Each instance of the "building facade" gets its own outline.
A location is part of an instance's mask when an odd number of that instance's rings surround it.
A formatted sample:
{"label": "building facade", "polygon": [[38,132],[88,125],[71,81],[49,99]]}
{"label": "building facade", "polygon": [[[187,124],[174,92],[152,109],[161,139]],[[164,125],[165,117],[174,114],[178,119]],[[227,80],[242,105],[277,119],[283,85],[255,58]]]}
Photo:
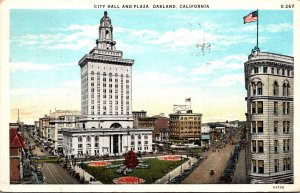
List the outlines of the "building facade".
{"label": "building facade", "polygon": [[23,158],[25,155],[24,151],[25,145],[21,136],[18,132],[17,129],[17,127],[13,128],[10,128],[10,133],[9,131],[10,137],[10,183],[14,184],[19,183],[21,183],[23,176]]}
{"label": "building facade", "polygon": [[169,141],[168,136],[169,122],[169,118],[165,117],[157,116],[154,116],[150,117],[138,118],[138,128],[152,128],[153,130],[152,136],[154,141],[162,141],[166,142]]}
{"label": "building facade", "polygon": [[[133,128],[132,103],[132,66],[135,60],[127,59],[123,59],[123,52],[116,49],[116,43],[113,39],[113,27],[110,19],[106,11],[100,21],[99,32],[99,37],[96,41],[96,46],[78,62],[81,69],[81,115],[79,121],[79,130],[63,130],[64,144],[64,153],[69,156],[72,155],[76,156],[87,155],[102,155],[106,154],[113,155],[125,153],[131,149],[138,151],[148,152],[152,151],[152,129]],[[148,143],[143,145],[143,140]]]}
{"label": "building facade", "polygon": [[51,142],[51,146],[54,150],[54,153],[62,153],[63,151],[63,139],[62,130],[65,129],[77,129],[78,127],[78,122],[80,115],[80,111],[72,110],[54,110],[56,111],[50,113],[49,132],[49,136],[48,141]]}
{"label": "building facade", "polygon": [[146,118],[147,116],[147,111],[142,110],[140,111],[132,111],[133,118],[135,119],[142,118]]}
{"label": "building facade", "polygon": [[246,99],[247,103],[247,124],[246,122],[248,147],[246,153],[248,157],[247,162],[247,174],[250,183],[293,183],[293,92],[293,70],[294,62],[293,57],[265,52],[258,52],[254,51],[248,56],[248,61],[244,63],[245,75],[245,86],[247,90],[247,95]]}
{"label": "building facade", "polygon": [[175,141],[179,141],[186,142],[190,140],[200,140],[201,138],[201,128],[202,114],[200,113],[192,113],[192,110],[188,110],[187,112],[179,112],[168,115],[170,116],[170,140]]}

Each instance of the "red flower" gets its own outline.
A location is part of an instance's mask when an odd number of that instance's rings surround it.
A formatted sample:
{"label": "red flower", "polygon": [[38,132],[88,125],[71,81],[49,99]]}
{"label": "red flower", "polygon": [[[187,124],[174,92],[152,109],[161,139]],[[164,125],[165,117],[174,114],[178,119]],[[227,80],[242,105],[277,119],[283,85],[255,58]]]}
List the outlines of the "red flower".
{"label": "red flower", "polygon": [[105,161],[98,161],[94,162],[90,162],[88,165],[88,166],[97,167],[101,167],[106,166],[112,164],[111,162]]}
{"label": "red flower", "polygon": [[172,161],[177,161],[181,160],[181,157],[177,155],[178,156],[172,156],[174,155],[170,156],[172,155],[169,155],[165,156],[159,156],[158,158],[159,160]]}
{"label": "red flower", "polygon": [[140,184],[145,182],[145,180],[137,177],[131,176],[126,176],[124,177],[116,178],[112,181],[116,184]]}

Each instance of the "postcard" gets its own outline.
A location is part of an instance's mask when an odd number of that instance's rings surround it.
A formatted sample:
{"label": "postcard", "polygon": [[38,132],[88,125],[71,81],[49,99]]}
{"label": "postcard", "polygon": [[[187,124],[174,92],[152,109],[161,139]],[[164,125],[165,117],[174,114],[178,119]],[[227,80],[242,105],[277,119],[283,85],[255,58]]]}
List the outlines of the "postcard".
{"label": "postcard", "polygon": [[1,15],[1,64],[0,68],[1,100],[1,170],[0,187],[3,192],[75,192],[158,192],[273,191],[278,192],[299,191],[299,145],[296,139],[299,135],[298,104],[293,101],[299,94],[298,78],[299,33],[299,1],[209,1],[109,1],[4,1],[0,3]]}

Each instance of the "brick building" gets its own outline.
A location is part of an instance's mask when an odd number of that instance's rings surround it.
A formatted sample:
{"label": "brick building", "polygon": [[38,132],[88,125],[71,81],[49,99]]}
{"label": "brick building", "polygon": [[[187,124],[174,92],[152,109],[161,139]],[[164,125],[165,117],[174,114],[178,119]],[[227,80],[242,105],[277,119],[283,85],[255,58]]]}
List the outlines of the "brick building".
{"label": "brick building", "polygon": [[25,145],[21,136],[17,131],[17,128],[11,128],[10,131],[10,183],[14,184],[19,183],[20,183],[23,177],[23,158]]}
{"label": "brick building", "polygon": [[165,117],[157,116],[154,116],[150,117],[138,118],[138,127],[141,128],[153,128],[153,140],[156,141],[163,141],[167,142],[168,140],[169,132],[168,127],[169,129],[169,118]]}

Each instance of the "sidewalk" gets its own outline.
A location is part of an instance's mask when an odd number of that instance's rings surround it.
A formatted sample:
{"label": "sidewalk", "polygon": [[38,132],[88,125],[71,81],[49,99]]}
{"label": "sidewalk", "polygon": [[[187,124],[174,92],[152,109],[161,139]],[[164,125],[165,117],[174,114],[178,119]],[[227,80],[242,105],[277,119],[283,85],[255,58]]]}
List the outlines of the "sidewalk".
{"label": "sidewalk", "polygon": [[[183,171],[188,168],[190,167],[190,164],[189,163],[190,161],[192,166],[196,161],[197,163],[197,159],[195,158],[189,157],[189,160],[184,163],[180,166],[179,166],[161,178],[155,181],[155,184],[166,184],[169,180],[173,179],[173,178],[181,173],[181,169]],[[185,157],[186,159],[186,156],[182,156]]]}
{"label": "sidewalk", "polygon": [[87,172],[82,169],[77,165],[76,164],[74,168],[76,173],[77,172],[78,172],[80,176],[80,177],[84,177],[85,179],[85,181],[89,181],[90,184],[103,184],[102,182],[98,181],[94,181],[90,182],[90,178],[92,178],[90,177],[95,178]]}
{"label": "sidewalk", "polygon": [[236,169],[233,177],[232,184],[246,184],[246,175],[245,158],[245,149],[243,148],[240,152],[240,153],[237,165],[236,164]]}

